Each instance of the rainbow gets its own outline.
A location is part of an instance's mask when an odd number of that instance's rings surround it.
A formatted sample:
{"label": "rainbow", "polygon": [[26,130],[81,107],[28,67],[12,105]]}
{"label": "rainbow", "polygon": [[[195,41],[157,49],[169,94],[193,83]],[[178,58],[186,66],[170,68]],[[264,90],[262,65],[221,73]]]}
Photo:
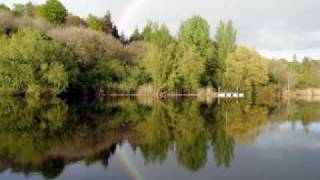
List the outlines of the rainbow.
{"label": "rainbow", "polygon": [[130,157],[129,157],[127,152],[126,152],[121,148],[120,147],[116,153],[116,156],[126,169],[130,176],[135,180],[144,180],[143,176],[140,172],[136,167]]}
{"label": "rainbow", "polygon": [[124,30],[131,18],[134,17],[135,13],[137,13],[143,6],[147,0],[130,0],[130,1],[126,7],[121,11],[123,12],[116,20],[116,21],[118,25],[119,29]]}

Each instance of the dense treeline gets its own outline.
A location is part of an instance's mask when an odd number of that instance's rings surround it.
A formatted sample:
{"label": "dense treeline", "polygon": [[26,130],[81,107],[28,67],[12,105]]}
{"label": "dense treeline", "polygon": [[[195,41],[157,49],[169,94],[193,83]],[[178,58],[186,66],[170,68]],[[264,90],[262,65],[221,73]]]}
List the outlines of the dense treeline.
{"label": "dense treeline", "polygon": [[4,4],[0,5],[0,94],[5,95],[25,95],[37,97],[44,96],[56,96],[63,93],[100,96],[112,93],[149,93],[153,95],[159,93],[196,93],[202,88],[211,88],[216,89],[220,87],[226,90],[252,92],[258,87],[271,85],[279,90],[313,87],[320,87],[320,76],[318,70],[320,63],[306,58],[303,63],[284,60],[269,60],[259,54],[256,50],[245,47],[238,47],[236,43],[237,33],[231,21],[218,23],[215,38],[211,38],[209,22],[199,16],[195,16],[183,21],[177,36],[172,36],[165,24],[160,25],[155,22],[149,21],[142,31],[136,29],[130,38],[120,35],[109,10],[102,19],[91,14],[86,19],[70,14],[59,0],[48,0],[44,5],[24,4],[17,4],[11,9]]}

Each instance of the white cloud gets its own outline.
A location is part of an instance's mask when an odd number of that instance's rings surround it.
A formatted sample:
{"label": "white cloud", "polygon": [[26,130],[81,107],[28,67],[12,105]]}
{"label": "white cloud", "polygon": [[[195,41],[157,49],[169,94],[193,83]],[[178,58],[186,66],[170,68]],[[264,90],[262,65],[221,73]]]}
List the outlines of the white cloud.
{"label": "white cloud", "polygon": [[[117,23],[121,25],[120,31],[125,31],[128,35],[133,31],[135,27],[142,27],[148,19],[159,21],[160,23],[164,22],[168,25],[172,32],[176,33],[182,20],[195,14],[198,14],[206,18],[210,24],[212,29],[212,37],[214,37],[214,30],[217,24],[220,19],[226,20],[232,18],[238,30],[239,44],[255,47],[268,56],[275,56],[279,54],[285,54],[286,57],[290,57],[295,53],[303,53],[302,57],[307,56],[320,57],[319,48],[320,50],[320,21],[318,21],[320,16],[317,11],[320,7],[320,1],[316,0],[258,0],[203,0],[199,1],[193,0],[146,0],[143,6],[137,6],[134,2],[140,2],[145,0],[61,0],[66,6],[71,13],[85,17],[90,13],[100,16],[104,15],[108,9],[112,12],[113,16]],[[12,4],[28,2],[30,0],[0,0],[0,3]],[[41,3],[46,0],[32,0],[32,2]],[[124,14],[129,14],[128,18],[123,22]]]}

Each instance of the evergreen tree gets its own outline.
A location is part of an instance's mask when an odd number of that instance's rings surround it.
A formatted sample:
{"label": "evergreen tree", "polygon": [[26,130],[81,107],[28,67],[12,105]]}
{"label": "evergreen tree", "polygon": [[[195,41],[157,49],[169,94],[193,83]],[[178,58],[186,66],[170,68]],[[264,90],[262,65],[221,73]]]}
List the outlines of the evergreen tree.
{"label": "evergreen tree", "polygon": [[108,11],[106,15],[104,17],[101,22],[101,31],[106,33],[107,34],[111,34],[112,32],[113,25],[112,21],[112,17],[110,11]]}
{"label": "evergreen tree", "polygon": [[131,36],[129,40],[130,42],[139,41],[143,40],[143,38],[138,29],[137,27]]}
{"label": "evergreen tree", "polygon": [[128,44],[128,40],[125,34],[123,33],[125,32],[122,32],[119,39],[123,44]]}
{"label": "evergreen tree", "polygon": [[120,37],[118,29],[116,25],[113,25],[111,35],[112,33],[112,36],[119,40],[120,40]]}

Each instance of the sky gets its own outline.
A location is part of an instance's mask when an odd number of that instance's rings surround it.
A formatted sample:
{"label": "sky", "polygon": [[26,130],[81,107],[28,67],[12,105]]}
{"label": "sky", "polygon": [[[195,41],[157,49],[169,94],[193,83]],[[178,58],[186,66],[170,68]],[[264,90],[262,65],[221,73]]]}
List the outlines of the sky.
{"label": "sky", "polygon": [[[148,19],[157,21],[160,23],[165,23],[174,34],[177,34],[180,25],[183,20],[194,15],[200,15],[207,19],[211,27],[211,36],[214,38],[216,26],[220,20],[232,20],[238,31],[238,44],[255,48],[264,55],[271,58],[282,58],[292,59],[294,54],[300,59],[306,56],[320,59],[320,25],[318,9],[320,9],[320,0],[200,0],[107,0],[60,0],[66,6],[70,13],[84,17],[91,13],[98,16],[103,16],[109,10],[111,11],[114,21],[125,34],[130,35],[136,27],[142,28]],[[25,3],[30,0],[0,0],[0,3],[4,3],[11,6],[16,3]],[[39,4],[45,2],[45,0],[31,0],[31,2]]]}

